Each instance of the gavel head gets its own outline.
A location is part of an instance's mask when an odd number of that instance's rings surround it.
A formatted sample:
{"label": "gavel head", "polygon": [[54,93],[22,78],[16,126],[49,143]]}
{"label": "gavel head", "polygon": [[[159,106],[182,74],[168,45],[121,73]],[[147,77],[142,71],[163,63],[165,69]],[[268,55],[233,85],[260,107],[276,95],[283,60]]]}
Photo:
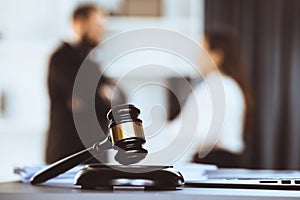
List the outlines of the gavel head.
{"label": "gavel head", "polygon": [[129,104],[123,104],[114,107],[109,111],[106,118],[110,121],[109,126],[110,136],[109,136],[113,146],[113,148],[117,150],[117,154],[115,156],[115,160],[121,164],[127,165],[136,163],[140,161],[146,157],[148,151],[141,146],[146,142],[145,139],[142,123],[142,120],[138,118],[139,114],[140,114],[140,110],[133,105]]}

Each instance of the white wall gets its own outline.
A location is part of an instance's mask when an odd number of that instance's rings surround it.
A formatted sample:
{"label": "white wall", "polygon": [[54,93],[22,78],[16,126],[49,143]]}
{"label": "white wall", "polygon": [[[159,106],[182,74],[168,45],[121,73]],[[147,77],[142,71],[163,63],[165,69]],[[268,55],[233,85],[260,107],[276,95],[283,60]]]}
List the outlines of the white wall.
{"label": "white wall", "polygon": [[27,42],[23,41],[15,42],[2,41],[0,44],[0,88],[5,93],[7,101],[6,106],[6,111],[4,117],[0,118],[0,151],[1,165],[0,180],[11,174],[13,165],[34,164],[42,163],[43,159],[43,155],[44,135],[48,125],[48,98],[46,90],[46,65],[49,53],[52,49],[53,44],[48,42],[43,41]]}
{"label": "white wall", "polygon": [[[7,180],[14,178],[12,171],[13,167],[19,165],[33,165],[43,163],[44,147],[45,134],[48,126],[48,97],[46,87],[46,79],[48,58],[50,53],[56,46],[59,40],[66,30],[62,28],[68,23],[68,17],[64,16],[64,11],[68,9],[67,1],[55,0],[50,1],[42,0],[29,0],[23,1],[13,0],[1,1],[0,12],[0,31],[2,35],[0,42],[0,90],[4,92],[6,97],[6,110],[5,114],[0,120],[0,156],[1,162],[0,181]],[[65,5],[63,11],[60,5]],[[66,18],[62,20],[59,19]]]}

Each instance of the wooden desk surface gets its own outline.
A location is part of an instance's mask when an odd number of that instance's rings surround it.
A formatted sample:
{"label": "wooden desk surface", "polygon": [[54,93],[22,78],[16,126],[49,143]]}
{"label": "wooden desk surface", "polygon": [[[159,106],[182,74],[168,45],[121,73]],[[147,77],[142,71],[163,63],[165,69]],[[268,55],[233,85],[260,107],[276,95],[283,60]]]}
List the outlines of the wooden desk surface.
{"label": "wooden desk surface", "polygon": [[107,200],[114,199],[146,200],[148,199],[155,200],[152,198],[165,200],[172,199],[172,200],[179,199],[206,199],[210,200],[223,199],[238,200],[243,199],[247,200],[258,199],[289,199],[300,198],[300,191],[288,191],[266,190],[231,189],[217,189],[195,188],[183,188],[172,191],[145,191],[141,188],[118,188],[112,191],[94,190],[82,190],[72,185],[67,186],[47,185],[33,186],[29,184],[24,184],[20,182],[9,182],[5,183],[0,183],[0,200],[15,199],[33,200],[36,199],[53,199],[57,200],[61,199],[68,200],[96,199],[99,200],[103,199]]}

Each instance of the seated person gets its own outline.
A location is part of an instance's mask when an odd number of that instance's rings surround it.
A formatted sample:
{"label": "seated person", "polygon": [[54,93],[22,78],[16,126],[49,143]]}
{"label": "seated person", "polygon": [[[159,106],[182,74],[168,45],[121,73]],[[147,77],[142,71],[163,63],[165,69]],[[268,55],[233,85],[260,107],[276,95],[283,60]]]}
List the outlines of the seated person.
{"label": "seated person", "polygon": [[[249,117],[249,95],[244,70],[244,65],[239,45],[237,40],[232,34],[226,33],[220,33],[211,31],[206,34],[204,42],[204,47],[210,57],[217,67],[211,65],[211,63],[202,63],[200,70],[204,76],[204,80],[198,84],[188,98],[182,109],[181,114],[167,125],[166,130],[166,134],[173,134],[175,133],[182,134],[182,138],[194,137],[193,141],[187,149],[183,156],[181,156],[177,162],[196,162],[216,164],[220,166],[234,166],[234,158],[242,154],[245,148],[244,135],[244,131],[245,125]],[[221,78],[223,89],[218,88],[217,81]],[[198,125],[197,129],[189,126],[193,122]],[[214,159],[213,155],[221,155]],[[216,120],[212,120],[214,116]]]}

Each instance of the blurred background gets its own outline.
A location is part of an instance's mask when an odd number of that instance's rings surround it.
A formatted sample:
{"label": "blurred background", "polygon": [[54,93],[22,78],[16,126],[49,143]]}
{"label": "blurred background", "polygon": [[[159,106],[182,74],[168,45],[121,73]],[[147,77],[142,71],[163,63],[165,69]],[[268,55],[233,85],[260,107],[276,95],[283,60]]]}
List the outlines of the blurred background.
{"label": "blurred background", "polygon": [[[242,49],[245,56],[247,71],[253,90],[254,111],[252,123],[247,128],[246,135],[247,150],[240,158],[239,167],[254,168],[283,169],[300,169],[300,122],[300,104],[299,78],[300,72],[300,2],[296,0],[146,0],[96,0],[98,4],[109,12],[110,16],[107,28],[106,37],[128,30],[144,27],[157,27],[171,29],[186,34],[197,41],[201,39],[206,28],[229,29],[240,36],[242,43]],[[59,43],[71,34],[70,14],[78,4],[87,1],[69,0],[29,0],[25,1],[7,0],[0,3],[0,154],[1,161],[0,174],[0,181],[7,180],[13,178],[12,167],[19,165],[34,165],[44,163],[45,136],[48,128],[49,112],[49,102],[46,82],[49,57]],[[170,118],[175,115],[178,110],[178,104],[168,92],[161,88],[150,87],[147,92],[140,94],[134,101],[148,114],[147,107],[155,102],[165,106]],[[181,79],[173,76],[159,76],[148,74],[142,78],[152,80],[157,79],[182,93],[182,100],[186,95],[186,91],[180,84]],[[127,85],[123,88],[125,92],[140,82],[140,77],[130,77]],[[118,71],[111,70],[107,76],[113,78],[118,78]],[[151,120],[149,116],[143,116],[146,124]],[[151,117],[159,121],[161,113],[157,111],[158,118]]]}

